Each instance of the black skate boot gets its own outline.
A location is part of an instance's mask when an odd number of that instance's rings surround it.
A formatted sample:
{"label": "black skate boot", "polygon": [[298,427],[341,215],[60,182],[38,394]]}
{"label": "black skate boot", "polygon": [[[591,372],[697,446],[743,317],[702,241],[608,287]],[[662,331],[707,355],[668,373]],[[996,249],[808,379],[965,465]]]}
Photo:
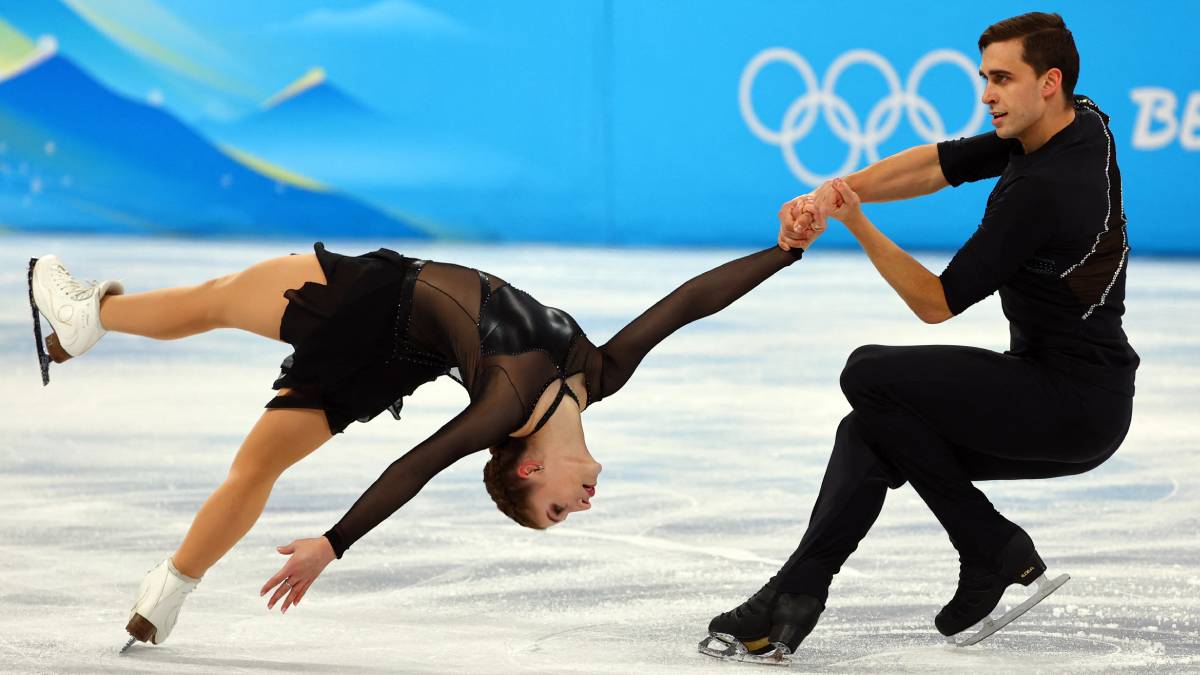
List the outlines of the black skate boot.
{"label": "black skate boot", "polygon": [[810,596],[783,593],[777,597],[772,613],[772,626],[769,639],[772,644],[787,649],[788,653],[795,653],[801,643],[814,628],[825,606],[818,599]]}
{"label": "black skate boot", "polygon": [[824,606],[818,599],[809,596],[780,593],[769,587],[764,587],[741,605],[712,619],[709,625],[709,636],[699,644],[699,652],[713,657],[777,665],[788,665],[789,657],[814,627]]}
{"label": "black skate boot", "polygon": [[[962,560],[960,564],[960,577],[957,591],[951,600],[936,616],[935,624],[940,633],[946,636],[952,636],[986,618],[997,605],[1009,586],[1016,583],[1027,586],[1038,580],[1040,592],[1044,589],[1042,579],[1047,567],[1038,554],[1028,534],[1022,530],[1018,530],[1004,547],[996,564],[990,568],[977,561]],[[1037,598],[1037,602],[1058,587],[1056,586]]]}

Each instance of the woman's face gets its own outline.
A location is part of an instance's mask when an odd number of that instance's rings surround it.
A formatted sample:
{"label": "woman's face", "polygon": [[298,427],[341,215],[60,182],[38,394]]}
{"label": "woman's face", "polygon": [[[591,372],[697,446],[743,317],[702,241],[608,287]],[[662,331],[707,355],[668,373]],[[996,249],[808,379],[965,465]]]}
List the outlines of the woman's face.
{"label": "woman's face", "polygon": [[564,521],[573,512],[591,509],[591,500],[595,495],[597,482],[602,466],[588,455],[586,458],[571,458],[561,457],[547,458],[540,463],[543,468],[530,473],[528,478],[536,482],[528,493],[531,516],[541,527],[549,527]]}

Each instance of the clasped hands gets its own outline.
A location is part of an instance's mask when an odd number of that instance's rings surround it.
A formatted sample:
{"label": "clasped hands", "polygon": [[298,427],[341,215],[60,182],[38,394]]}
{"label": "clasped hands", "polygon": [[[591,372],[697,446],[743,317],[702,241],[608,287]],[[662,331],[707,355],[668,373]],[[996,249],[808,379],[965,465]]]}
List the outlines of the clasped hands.
{"label": "clasped hands", "polygon": [[780,225],[778,244],[785,251],[794,248],[806,249],[827,229],[827,220],[830,216],[850,226],[861,213],[861,202],[858,196],[843,179],[839,178],[824,183],[811,193],[799,196],[783,204],[778,214]]}

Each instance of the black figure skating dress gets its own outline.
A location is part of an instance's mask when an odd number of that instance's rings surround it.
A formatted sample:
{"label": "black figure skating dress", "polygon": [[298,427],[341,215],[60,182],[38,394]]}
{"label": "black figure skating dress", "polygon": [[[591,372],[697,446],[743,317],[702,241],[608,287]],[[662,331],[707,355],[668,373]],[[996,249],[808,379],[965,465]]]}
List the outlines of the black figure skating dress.
{"label": "black figure skating dress", "polygon": [[[494,446],[527,424],[541,395],[550,387],[557,387],[555,406],[566,394],[578,400],[584,393],[589,406],[621,388],[649,350],[679,327],[720,310],[799,258],[803,251],[772,248],[735,260],[694,278],[646,311],[600,348],[594,345],[567,312],[542,305],[528,294],[487,273],[456,265],[408,258],[384,248],[355,258],[329,252],[319,243],[314,246],[327,284],[309,283],[286,293],[289,301],[281,322],[281,338],[294,347],[273,387],[286,390],[266,404],[271,408],[308,408],[324,410],[332,433],[340,433],[353,421],[367,421],[387,409],[398,417],[403,398],[441,375],[451,375],[465,387],[471,402],[460,414],[391,465],[327,534],[338,557],[355,541],[411,499],[434,475],[464,456]],[[571,392],[565,379],[583,373],[586,392]],[[538,421],[538,427],[548,419],[553,408]]]}

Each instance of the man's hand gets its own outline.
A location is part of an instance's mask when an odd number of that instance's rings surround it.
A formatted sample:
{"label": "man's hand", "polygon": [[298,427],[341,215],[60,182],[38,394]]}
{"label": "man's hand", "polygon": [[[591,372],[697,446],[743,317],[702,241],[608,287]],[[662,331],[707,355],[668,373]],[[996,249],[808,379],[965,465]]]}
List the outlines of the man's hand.
{"label": "man's hand", "polygon": [[[832,180],[829,184],[837,199],[829,199],[829,204],[834,205],[834,209],[829,214],[849,227],[853,227],[855,223],[862,215],[861,202],[858,196],[842,178]],[[817,208],[819,213],[820,206],[819,199]]]}
{"label": "man's hand", "polygon": [[834,187],[834,181],[830,180],[819,186],[817,190],[812,193],[815,207],[816,214],[815,218],[824,226],[827,218],[833,215],[837,210],[843,206],[843,201],[840,194]]}
{"label": "man's hand", "polygon": [[282,596],[286,596],[280,610],[285,614],[289,606],[297,605],[311,585],[324,569],[336,556],[328,540],[323,536],[311,539],[296,540],[285,546],[278,547],[277,551],[282,554],[291,556],[278,573],[269,579],[260,591],[260,598],[272,589],[278,586],[268,603],[268,609],[272,609]]}

